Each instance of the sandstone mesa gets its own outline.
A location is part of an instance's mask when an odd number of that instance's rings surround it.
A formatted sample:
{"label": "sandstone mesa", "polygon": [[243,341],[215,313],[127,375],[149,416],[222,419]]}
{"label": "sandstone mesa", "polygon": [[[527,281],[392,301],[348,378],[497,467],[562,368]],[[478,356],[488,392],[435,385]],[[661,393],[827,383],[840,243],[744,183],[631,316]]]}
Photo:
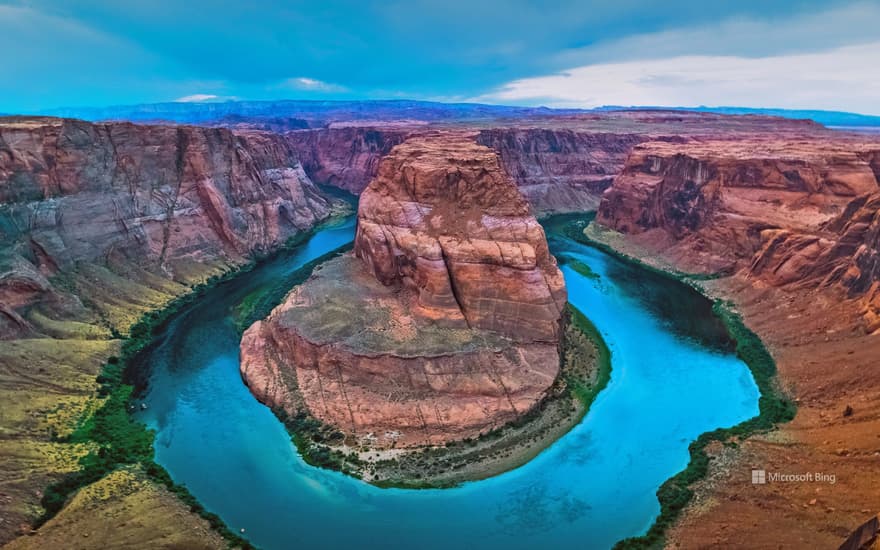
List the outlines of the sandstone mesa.
{"label": "sandstone mesa", "polygon": [[480,434],[524,414],[541,401],[559,371],[560,318],[566,299],[563,277],[548,249],[543,230],[492,150],[475,144],[472,135],[439,133],[411,138],[396,147],[381,163],[377,175],[361,196],[354,252],[325,264],[304,284],[294,290],[269,318],[249,328],[242,339],[242,374],[252,391],[263,401],[295,414],[298,394],[311,415],[379,447],[433,445]]}

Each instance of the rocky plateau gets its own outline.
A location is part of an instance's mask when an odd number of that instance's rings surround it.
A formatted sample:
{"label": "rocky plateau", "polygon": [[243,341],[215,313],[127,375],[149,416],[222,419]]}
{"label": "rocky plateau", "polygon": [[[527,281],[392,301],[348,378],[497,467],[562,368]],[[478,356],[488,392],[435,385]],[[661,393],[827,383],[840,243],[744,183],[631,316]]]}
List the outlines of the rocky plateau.
{"label": "rocky plateau", "polygon": [[549,251],[544,233],[494,151],[475,143],[473,134],[441,132],[410,138],[394,148],[381,162],[376,176],[361,196],[354,252],[325,264],[304,284],[296,288],[269,317],[246,330],[242,342],[242,376],[261,401],[295,414],[302,405],[315,417],[378,448],[435,445],[484,433],[524,414],[541,401],[558,374],[560,325],[566,295],[563,277]]}

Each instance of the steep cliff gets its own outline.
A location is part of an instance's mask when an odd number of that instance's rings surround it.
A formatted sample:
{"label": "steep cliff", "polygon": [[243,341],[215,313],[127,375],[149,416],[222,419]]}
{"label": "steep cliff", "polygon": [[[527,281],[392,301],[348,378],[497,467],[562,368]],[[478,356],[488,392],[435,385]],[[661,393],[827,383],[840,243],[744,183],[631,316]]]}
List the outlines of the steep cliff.
{"label": "steep cliff", "polygon": [[234,133],[225,129],[135,125],[126,123],[92,124],[76,120],[9,118],[0,120],[0,239],[5,244],[0,259],[0,294],[7,327],[26,327],[16,312],[40,300],[57,299],[50,281],[82,275],[84,263],[113,268],[117,275],[130,277],[132,267],[166,278],[185,283],[204,265],[219,266],[243,261],[251,252],[268,250],[330,214],[331,206],[306,176],[288,144],[278,136],[253,132]]}
{"label": "steep cliff", "polygon": [[878,190],[877,180],[858,143],[813,140],[807,137],[797,140],[763,136],[735,140],[691,141],[681,144],[650,142],[636,147],[623,170],[603,197],[597,216],[598,223],[625,233],[640,235],[641,240],[657,248],[669,248],[664,251],[690,269],[709,271],[738,269],[746,266],[761,247],[767,230],[786,230],[801,233],[815,233],[856,197]]}
{"label": "steep cliff", "polygon": [[313,180],[320,183],[334,186],[359,195],[375,175],[381,158],[390,152],[393,147],[403,141],[410,132],[405,129],[392,127],[381,127],[377,128],[352,126],[296,131],[285,134],[285,138],[296,153],[306,171]]}
{"label": "steep cliff", "polygon": [[535,211],[541,213],[554,213],[596,210],[602,194],[611,184],[615,176],[622,170],[625,160],[634,146],[648,139],[644,135],[580,131],[568,129],[536,128],[496,128],[480,131],[477,142],[497,150],[506,171],[516,180],[520,189]]}
{"label": "steep cliff", "polygon": [[417,313],[454,325],[488,329],[510,335],[554,341],[558,336],[558,320],[565,301],[564,281],[548,249],[543,230],[531,214],[529,206],[511,179],[500,166],[497,155],[489,149],[474,144],[470,137],[440,134],[410,140],[395,148],[393,155],[384,160],[376,178],[361,196],[354,253],[363,260],[376,278],[385,284],[404,284],[418,291]]}
{"label": "steep cliff", "polygon": [[[593,210],[598,206],[601,195],[620,171],[628,154],[635,145],[649,139],[644,134],[603,132],[562,128],[522,128],[512,127],[481,130],[476,138],[477,143],[492,148],[499,154],[502,163],[536,213],[552,213]],[[345,126],[290,132],[284,136],[295,150],[309,176],[315,181],[339,187],[355,194],[361,193],[377,172],[381,158],[409,136],[432,133],[432,128],[387,123],[373,127]]]}
{"label": "steep cliff", "polygon": [[246,330],[242,340],[242,375],[258,399],[296,414],[302,408],[364,444],[380,447],[438,444],[479,434],[524,414],[541,401],[559,371],[559,323],[566,296],[562,275],[548,251],[544,235],[512,180],[502,170],[494,152],[473,142],[473,135],[440,133],[410,138],[386,157],[360,201],[355,252],[324,264],[306,283],[296,288],[268,318]]}
{"label": "steep cliff", "polygon": [[847,297],[859,300],[867,332],[880,332],[880,191],[861,196],[850,202],[842,213],[823,225],[819,231],[806,233],[781,229],[762,232],[763,246],[755,255],[749,269],[749,276],[768,282],[774,286],[790,286],[798,288],[837,287],[843,290]]}

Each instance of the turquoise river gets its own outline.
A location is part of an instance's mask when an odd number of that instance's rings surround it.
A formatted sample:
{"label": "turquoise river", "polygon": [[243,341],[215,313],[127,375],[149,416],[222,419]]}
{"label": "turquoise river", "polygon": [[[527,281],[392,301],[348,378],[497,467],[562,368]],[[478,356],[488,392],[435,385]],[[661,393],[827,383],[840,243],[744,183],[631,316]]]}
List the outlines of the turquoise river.
{"label": "turquoise river", "polygon": [[[353,239],[354,218],[342,223],[319,230],[305,245],[279,255],[217,287],[171,320],[144,362],[150,366],[144,398],[147,408],[138,416],[156,431],[156,460],[209,509],[259,547],[269,550],[291,548],[524,548],[549,547],[608,548],[621,539],[645,533],[659,512],[656,489],[688,464],[688,444],[703,432],[736,424],[758,413],[758,390],[747,367],[730,352],[730,346],[707,301],[690,288],[623,263],[595,249],[564,238],[553,220],[546,225],[553,253],[560,259],[571,302],[594,322],[612,350],[612,379],[580,424],[526,465],[497,477],[440,490],[380,489],[344,475],[304,464],[283,425],[248,392],[239,375],[239,340],[230,312],[244,297]],[[564,264],[572,257],[589,266],[598,277],[585,277]]]}

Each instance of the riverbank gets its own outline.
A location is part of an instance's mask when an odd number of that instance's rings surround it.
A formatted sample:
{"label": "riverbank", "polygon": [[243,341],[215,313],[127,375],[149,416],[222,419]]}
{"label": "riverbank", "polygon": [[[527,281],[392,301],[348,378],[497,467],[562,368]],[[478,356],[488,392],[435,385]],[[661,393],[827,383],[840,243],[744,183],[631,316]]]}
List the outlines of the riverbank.
{"label": "riverbank", "polygon": [[[426,446],[402,449],[375,449],[346,439],[336,430],[313,417],[301,403],[294,418],[279,409],[272,410],[285,425],[302,457],[310,465],[338,471],[380,487],[411,488],[446,488],[494,476],[525,464],[580,422],[595,397],[608,382],[611,368],[610,351],[591,322],[571,305],[565,312],[560,373],[544,399],[530,411],[513,422],[475,437],[452,442],[443,446]],[[272,308],[272,300],[258,299],[266,307]]]}
{"label": "riverbank", "polygon": [[[41,509],[32,511],[35,527],[22,527],[20,533],[32,535],[19,540],[19,547],[41,543],[43,534],[77,531],[87,538],[90,532],[112,546],[114,533],[103,533],[97,520],[105,506],[108,513],[117,505],[126,506],[133,502],[151,509],[144,525],[149,526],[167,516],[175,516],[183,532],[215,531],[226,543],[245,548],[249,544],[225,526],[219,517],[206,511],[184,487],[175,484],[165,470],[153,461],[153,434],[129,415],[135,408],[134,395],[147,379],[137,362],[139,355],[150,347],[153,338],[173,316],[211,289],[247,271],[273,256],[302,246],[318,228],[296,234],[273,253],[253,256],[249,262],[208,272],[189,287],[169,282],[164,286],[167,292],[148,303],[154,308],[145,308],[143,301],[131,304],[128,315],[140,313],[139,320],[126,330],[114,330],[115,339],[73,340],[37,339],[0,342],[0,353],[10,359],[9,368],[18,360],[41,361],[41,350],[46,350],[53,367],[63,366],[76,372],[79,379],[73,393],[78,399],[76,408],[65,402],[56,405],[50,419],[50,445],[59,448],[51,453],[57,473],[39,487]],[[138,481],[122,494],[114,494],[119,484],[106,481],[122,470],[133,472]],[[89,499],[86,508],[67,513],[67,507],[84,491],[105,495],[105,499]],[[157,525],[147,529],[166,541],[188,540],[185,536]],[[87,379],[80,380],[89,363],[99,365]],[[118,540],[130,540],[128,531],[120,530]],[[217,547],[210,537],[205,537],[205,547]],[[56,395],[60,380],[56,380],[50,394]],[[29,401],[43,406],[47,399]],[[318,227],[335,223],[337,216]],[[64,519],[55,520],[61,511]]]}
{"label": "riverbank", "polygon": [[[708,300],[697,308],[680,295],[694,292],[684,285],[654,281],[642,270],[629,267],[596,250],[567,240],[549,238],[555,256],[579,259],[601,278],[584,278],[562,261],[571,303],[589,315],[615,355],[611,381],[592,403],[589,413],[573,429],[527,463],[501,476],[442,490],[387,490],[325,468],[309,467],[310,456],[298,453],[284,425],[241,383],[239,338],[231,315],[244,298],[258,289],[266,289],[303,265],[351,241],[355,225],[350,222],[343,227],[319,233],[292,256],[267,263],[211,292],[169,323],[148,356],[153,372],[142,400],[148,407],[135,416],[156,431],[156,461],[234,529],[244,528],[248,539],[264,548],[286,548],[292,539],[303,545],[344,547],[378,539],[401,549],[419,545],[437,549],[480,541],[481,545],[504,548],[575,544],[588,534],[592,545],[609,548],[620,539],[642,532],[659,510],[654,493],[664,480],[680,469],[689,441],[714,426],[730,426],[757,413],[758,391],[743,362],[689,332],[692,325],[706,325],[712,316]],[[667,303],[683,304],[693,323],[675,327],[669,314],[655,306]],[[388,518],[393,518],[395,537],[387,540]],[[295,523],[276,521],[281,516],[299,518]],[[650,288],[651,296],[639,291],[639,286]]]}
{"label": "riverbank", "polygon": [[655,260],[652,264],[645,261],[647,255],[633,254],[632,250],[622,251],[613,238],[612,232],[595,227],[592,216],[568,216],[565,221],[564,234],[575,241],[597,248],[614,257],[675,281],[683,283],[702,293],[713,301],[713,311],[723,324],[735,345],[736,354],[749,368],[760,391],[759,415],[730,428],[720,429],[703,434],[689,446],[690,460],[686,468],[665,482],[656,493],[661,506],[660,514],[645,535],[620,541],[615,549],[654,548],[664,544],[667,532],[675,523],[695,496],[693,486],[708,476],[711,459],[707,449],[718,444],[727,447],[736,447],[749,437],[770,432],[780,424],[789,422],[795,417],[796,407],[794,401],[782,388],[776,376],[776,364],[768,349],[757,335],[747,327],[732,301],[722,299],[709,293],[701,282],[719,279],[730,274],[689,274],[675,269],[670,264]]}
{"label": "riverbank", "polygon": [[564,327],[561,354],[560,374],[549,390],[546,398],[530,412],[510,424],[469,440],[454,442],[443,447],[432,447],[409,451],[361,451],[356,454],[362,464],[363,480],[382,487],[429,488],[444,488],[495,476],[523,465],[528,462],[567,433],[584,418],[595,398],[610,380],[611,366],[611,352],[594,325],[577,309],[568,304],[563,321]]}

